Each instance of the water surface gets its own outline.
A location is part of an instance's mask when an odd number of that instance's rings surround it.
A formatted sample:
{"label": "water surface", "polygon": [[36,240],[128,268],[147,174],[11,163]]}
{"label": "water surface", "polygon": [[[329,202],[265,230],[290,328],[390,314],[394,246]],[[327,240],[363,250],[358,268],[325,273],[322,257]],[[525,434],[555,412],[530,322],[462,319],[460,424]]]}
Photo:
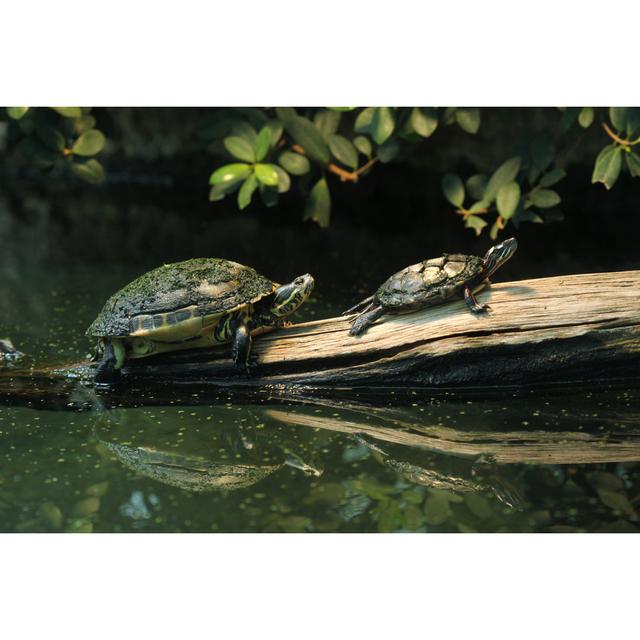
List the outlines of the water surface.
{"label": "water surface", "polygon": [[[348,397],[312,397],[272,392],[234,395],[203,387],[132,389],[121,397],[72,382],[60,388],[57,402],[6,403],[0,407],[0,531],[149,532],[351,532],[638,531],[640,491],[640,389],[623,386],[536,390],[499,390],[489,394],[380,391]],[[38,364],[82,358],[92,347],[83,334],[107,296],[140,272],[126,267],[105,270],[83,265],[79,267],[4,269],[0,283],[0,337],[7,335]],[[329,294],[318,292],[297,319],[330,316],[342,309],[353,292],[336,289]]]}

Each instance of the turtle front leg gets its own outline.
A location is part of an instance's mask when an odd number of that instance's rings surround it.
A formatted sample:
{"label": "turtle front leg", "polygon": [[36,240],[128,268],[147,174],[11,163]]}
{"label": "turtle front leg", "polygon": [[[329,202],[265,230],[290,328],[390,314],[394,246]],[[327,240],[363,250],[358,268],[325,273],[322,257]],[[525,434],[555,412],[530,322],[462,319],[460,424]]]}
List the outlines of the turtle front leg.
{"label": "turtle front leg", "polygon": [[357,336],[363,333],[380,317],[385,313],[384,308],[379,305],[371,306],[363,311],[360,315],[356,317],[352,324],[349,335],[353,336]]}
{"label": "turtle front leg", "polygon": [[465,301],[473,313],[482,313],[487,311],[491,308],[486,304],[479,304],[472,290],[467,286],[464,289],[464,297]]}
{"label": "turtle front leg", "polygon": [[120,370],[124,362],[126,355],[124,347],[120,341],[114,341],[107,339],[104,342],[102,359],[96,370],[94,377],[96,383],[104,384],[113,383],[120,379]]}
{"label": "turtle front leg", "polygon": [[236,367],[248,373],[257,365],[257,358],[251,355],[252,337],[246,322],[239,319],[234,324],[233,328],[232,345],[232,356]]}

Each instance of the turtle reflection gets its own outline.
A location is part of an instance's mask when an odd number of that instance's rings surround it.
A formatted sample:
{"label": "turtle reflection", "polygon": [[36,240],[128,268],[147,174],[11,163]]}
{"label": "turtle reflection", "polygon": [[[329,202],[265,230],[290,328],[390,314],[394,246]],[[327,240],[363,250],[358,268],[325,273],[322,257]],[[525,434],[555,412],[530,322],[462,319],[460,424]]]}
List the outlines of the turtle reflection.
{"label": "turtle reflection", "polygon": [[[201,407],[199,412],[192,412],[191,420],[177,426],[164,416],[159,424],[155,414],[143,410],[121,412],[117,410],[101,415],[96,422],[95,433],[99,440],[126,467],[143,476],[190,492],[229,491],[250,487],[285,467],[291,467],[307,475],[318,476],[322,474],[322,469],[293,448],[292,444],[278,438],[261,423],[257,429],[255,416],[252,424],[227,425],[220,427],[208,423],[210,418],[223,410],[219,407],[208,408],[208,416]],[[185,411],[176,411],[175,415],[183,415]]]}
{"label": "turtle reflection", "polygon": [[383,464],[397,473],[410,483],[424,486],[433,489],[459,493],[478,492],[492,494],[507,506],[514,509],[523,510],[523,500],[518,489],[504,477],[495,461],[489,456],[479,456],[475,461],[457,460],[453,470],[449,460],[448,469],[442,468],[444,461],[438,456],[421,454],[422,464],[411,462],[412,452],[403,447],[382,447],[378,444],[374,444],[362,436],[355,436],[358,441],[378,453]]}

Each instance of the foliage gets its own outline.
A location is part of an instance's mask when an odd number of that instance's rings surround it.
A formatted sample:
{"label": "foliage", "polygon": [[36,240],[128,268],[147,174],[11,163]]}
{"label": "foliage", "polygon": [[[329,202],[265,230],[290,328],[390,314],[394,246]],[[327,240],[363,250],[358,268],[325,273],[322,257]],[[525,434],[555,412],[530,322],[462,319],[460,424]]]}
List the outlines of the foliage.
{"label": "foliage", "polygon": [[[491,175],[477,174],[470,176],[464,183],[460,177],[448,173],[441,182],[444,195],[462,217],[466,227],[474,230],[478,236],[488,224],[486,217],[497,214],[489,232],[493,240],[509,223],[517,228],[523,222],[550,222],[562,218],[562,213],[558,208],[562,198],[554,188],[566,175],[565,166],[568,154],[559,150],[557,145],[558,139],[564,138],[568,148],[575,144],[579,129],[588,129],[594,121],[596,109],[590,107],[562,109],[555,138],[550,132],[542,132],[532,139],[519,144],[516,154],[502,163]],[[612,126],[603,121],[603,129],[613,142],[602,149],[596,158],[592,178],[593,183],[601,182],[610,190],[620,175],[623,155],[630,175],[634,177],[640,175],[640,157],[632,148],[640,142],[640,109],[611,107],[607,112]]]}
{"label": "foliage", "polygon": [[[238,208],[243,209],[249,205],[257,191],[266,206],[271,207],[278,203],[280,195],[290,190],[294,180],[297,188],[306,193],[304,220],[312,220],[322,227],[329,226],[331,213],[331,176],[344,182],[356,183],[371,170],[374,164],[392,162],[400,153],[404,144],[431,137],[438,125],[437,111],[432,108],[411,108],[371,107],[360,109],[349,107],[306,109],[303,114],[292,108],[258,109],[238,109],[222,122],[217,122],[214,135],[222,138],[225,149],[234,161],[215,170],[211,175],[210,200],[215,201],[237,192]],[[479,109],[459,110],[457,122],[464,130],[476,132],[480,122]],[[455,120],[456,112],[450,111]]]}
{"label": "foliage", "polygon": [[89,183],[99,183],[105,179],[105,171],[100,162],[93,157],[102,151],[106,142],[104,134],[95,128],[96,122],[89,107],[53,107],[47,108],[7,107],[6,112],[9,119],[9,138],[17,141],[17,153],[26,156],[34,166],[44,171],[51,172],[62,169],[70,171]]}
{"label": "foliage", "polygon": [[[370,172],[374,164],[399,160],[415,145],[421,144],[443,126],[456,125],[471,136],[479,132],[481,124],[481,110],[477,108],[395,108],[391,107],[343,108],[305,109],[302,114],[291,108],[245,110],[229,120],[226,131],[220,131],[226,149],[234,160],[242,160],[243,164],[231,163],[218,169],[211,175],[211,200],[219,200],[238,190],[239,209],[247,207],[257,189],[267,206],[276,206],[279,195],[290,190],[293,180],[307,198],[303,216],[324,227],[329,225],[331,210],[331,185],[336,179],[356,183]],[[532,138],[518,143],[512,157],[508,158],[489,175],[475,173],[463,181],[458,175],[446,174],[442,180],[443,193],[467,227],[479,235],[488,226],[492,239],[510,224],[517,228],[523,222],[542,223],[562,219],[561,198],[555,187],[565,178],[568,153],[581,133],[595,122],[597,110],[591,107],[560,109],[556,131],[540,131]],[[603,129],[612,141],[596,158],[592,180],[611,188],[621,172],[623,156],[631,176],[640,175],[640,156],[632,149],[640,140],[635,138],[640,132],[640,110],[636,108],[610,108],[608,113],[611,124],[603,123]],[[490,228],[488,218],[494,215]]]}
{"label": "foliage", "polygon": [[[470,107],[379,107],[261,108],[236,108],[214,111],[197,126],[194,137],[229,160],[211,172],[209,198],[213,203],[233,196],[242,211],[258,198],[268,207],[276,207],[283,195],[293,190],[305,198],[303,218],[326,228],[330,223],[332,194],[336,181],[356,184],[382,165],[408,161],[420,145],[436,145],[446,127],[454,127],[471,136],[478,134],[482,126],[482,109]],[[593,134],[610,140],[595,158],[592,181],[611,189],[624,170],[634,177],[640,175],[640,155],[635,148],[640,142],[640,108],[627,107],[593,108],[559,108],[555,124],[515,141],[513,151],[491,172],[477,172],[464,178],[449,172],[442,177],[442,192],[466,227],[479,235],[486,229],[493,239],[510,224],[517,228],[524,222],[543,223],[562,219],[558,185],[565,178],[568,159],[588,129],[596,123],[603,127]],[[104,169],[95,157],[105,147],[105,137],[98,129],[90,108],[70,107],[42,108],[10,107],[5,111],[11,127],[9,136],[19,140],[18,148],[38,167],[49,172],[63,166],[90,183],[104,180]]]}

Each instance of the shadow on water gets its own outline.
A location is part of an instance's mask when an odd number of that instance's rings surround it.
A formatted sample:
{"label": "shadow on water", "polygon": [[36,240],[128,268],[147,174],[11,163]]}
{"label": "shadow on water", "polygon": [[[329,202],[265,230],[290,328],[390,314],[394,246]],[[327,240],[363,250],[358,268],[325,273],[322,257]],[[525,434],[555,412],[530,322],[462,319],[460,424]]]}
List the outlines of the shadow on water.
{"label": "shadow on water", "polygon": [[206,390],[181,393],[182,401],[135,407],[106,406],[86,391],[83,404],[59,411],[10,406],[0,415],[0,528],[4,531],[209,531],[637,531],[640,494],[640,415],[637,389],[613,388],[502,393],[491,397],[452,393],[433,397],[423,392],[357,398],[350,401],[262,394],[213,396]]}

